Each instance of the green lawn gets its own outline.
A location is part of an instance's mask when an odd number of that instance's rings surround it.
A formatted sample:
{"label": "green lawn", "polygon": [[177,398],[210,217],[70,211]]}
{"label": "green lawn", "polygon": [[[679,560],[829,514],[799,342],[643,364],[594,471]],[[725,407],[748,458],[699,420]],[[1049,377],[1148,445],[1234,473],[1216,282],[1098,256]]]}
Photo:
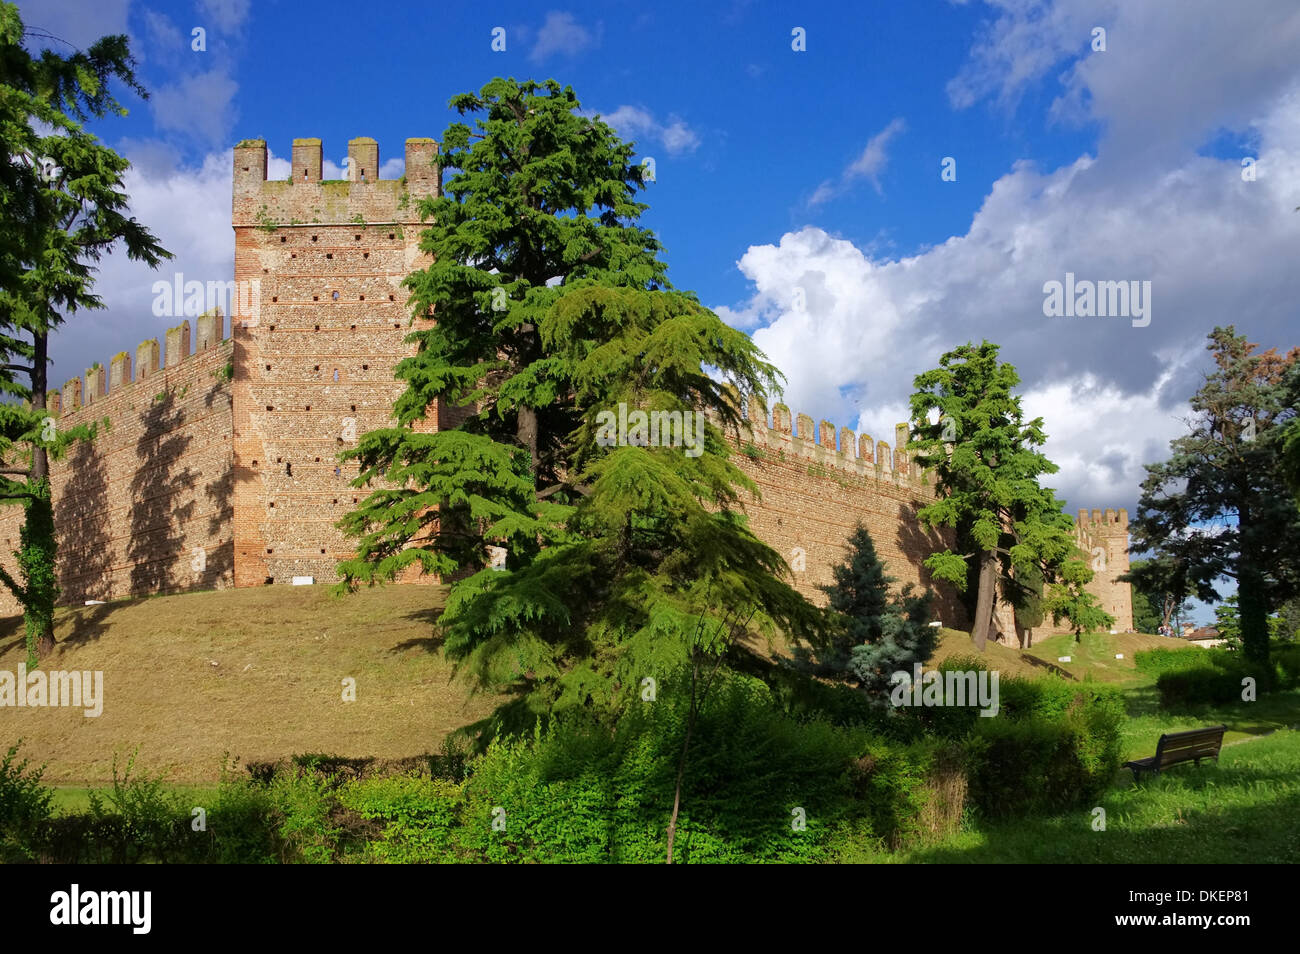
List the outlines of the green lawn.
{"label": "green lawn", "polygon": [[1295,863],[1300,860],[1300,825],[1295,824],[1300,807],[1300,731],[1284,730],[1224,748],[1218,764],[1182,765],[1135,785],[1127,773],[1096,806],[1105,809],[1105,831],[1093,831],[1093,808],[1051,817],[1034,817],[963,831],[939,843],[898,853],[868,852],[845,861],[888,863]]}
{"label": "green lawn", "polygon": [[[1081,634],[1078,640],[1071,634],[1057,635],[1037,643],[1023,652],[1028,655],[1058,666],[1074,677],[1124,686],[1139,684],[1149,681],[1148,677],[1137,671],[1134,659],[1136,652],[1159,647],[1185,649],[1189,645],[1183,640],[1142,634],[1094,632]],[[1070,657],[1070,662],[1060,662],[1060,657]]]}

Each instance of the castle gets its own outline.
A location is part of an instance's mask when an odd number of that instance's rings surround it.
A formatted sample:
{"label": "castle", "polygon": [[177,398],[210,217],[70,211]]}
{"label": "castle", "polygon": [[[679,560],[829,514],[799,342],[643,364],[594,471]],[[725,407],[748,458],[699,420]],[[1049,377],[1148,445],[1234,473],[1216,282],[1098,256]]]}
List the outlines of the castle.
{"label": "castle", "polygon": [[[391,425],[390,410],[401,389],[392,369],[411,349],[404,277],[429,262],[419,248],[418,200],[440,194],[434,139],[407,139],[403,179],[380,180],[378,143],[361,137],[348,142],[347,180],[323,181],[320,139],[293,140],[290,180],[268,182],[266,142],[246,139],[234,148],[232,200],[236,293],[228,331],[219,308],[167,330],[162,348],[152,339],[52,391],[46,406],[62,426],[108,418],[112,428],[51,465],[51,479],[60,544],[59,580],[66,604],[198,589],[336,581],[336,564],[352,552],[336,523],[367,491],[349,486],[358,465],[339,463],[338,454],[368,430]],[[746,505],[754,531],[791,563],[797,588],[818,600],[856,524],[867,526],[890,573],[900,581],[932,586],[921,560],[947,543],[919,523],[914,512],[934,496],[923,474],[907,460],[905,425],[898,425],[894,446],[842,428],[801,415],[751,402],[735,460],[760,488],[762,500]],[[1101,562],[1091,588],[1122,630],[1132,626],[1129,587],[1115,578],[1128,569],[1127,514],[1079,512],[1079,544]],[[22,512],[15,507],[0,509],[0,558],[12,571]],[[960,601],[947,587],[938,587],[938,617],[957,628],[966,624]],[[1004,642],[1028,642],[1055,631],[1049,624],[1018,635],[1008,613],[999,612],[997,627]],[[456,408],[432,407],[422,427],[455,426]],[[0,612],[20,612],[10,593],[2,592]]]}

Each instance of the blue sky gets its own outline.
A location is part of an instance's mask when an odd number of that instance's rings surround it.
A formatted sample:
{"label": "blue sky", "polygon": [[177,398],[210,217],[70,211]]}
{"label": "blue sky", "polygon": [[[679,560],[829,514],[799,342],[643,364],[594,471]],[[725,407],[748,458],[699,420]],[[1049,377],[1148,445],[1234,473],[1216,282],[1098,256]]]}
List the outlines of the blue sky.
{"label": "blue sky", "polygon": [[[1028,410],[1046,417],[1049,455],[1062,466],[1052,483],[1070,508],[1135,507],[1143,463],[1163,456],[1206,365],[1205,336],[1216,323],[1233,322],[1267,347],[1296,344],[1300,238],[1300,8],[1291,0],[1142,0],[915,0],[905,3],[721,3],[391,4],[113,0],[19,0],[27,23],[81,46],[106,33],[128,32],[152,99],[93,129],[132,159],[132,207],[178,257],[168,269],[207,281],[230,278],[229,147],[240,138],[259,137],[282,159],[293,137],[321,137],[327,158],[339,163],[350,137],[372,135],[395,178],[407,136],[439,136],[453,117],[445,102],[497,75],[559,79],[657,164],[645,222],[666,244],[671,278],[753,337],[788,376],[787,401],[797,410],[891,440],[915,375],[956,344],[988,337],[1021,369]],[[77,321],[53,347],[57,382],[173,324],[150,314],[152,273],[119,257],[105,262],[99,288],[110,308]],[[1151,322],[1141,328],[1127,318],[1047,318],[1042,286],[1069,273],[1091,281],[1151,281]],[[956,181],[940,179],[943,157],[956,159]],[[491,50],[495,27],[505,29],[506,51]],[[195,27],[205,30],[206,51],[191,49]],[[791,48],[795,27],[805,31],[805,50]],[[1245,157],[1256,160],[1253,180],[1241,174]]]}

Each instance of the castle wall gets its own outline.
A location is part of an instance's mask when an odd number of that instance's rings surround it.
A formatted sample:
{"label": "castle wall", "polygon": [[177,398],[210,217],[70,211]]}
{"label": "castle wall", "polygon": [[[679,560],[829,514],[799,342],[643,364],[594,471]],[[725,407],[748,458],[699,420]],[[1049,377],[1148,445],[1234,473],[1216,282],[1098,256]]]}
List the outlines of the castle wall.
{"label": "castle wall", "polygon": [[320,140],[294,140],[292,181],[266,181],[266,143],[248,140],[235,148],[232,220],[235,233],[235,279],[240,286],[255,289],[234,319],[235,584],[239,586],[289,582],[294,575],[335,582],[337,563],[353,553],[348,540],[335,525],[368,492],[348,486],[360,471],[355,463],[340,463],[336,456],[368,431],[393,425],[392,407],[404,384],[394,379],[393,367],[415,349],[403,340],[412,329],[403,278],[429,261],[419,250],[418,200],[438,194],[438,179],[432,167],[438,144],[426,139],[407,140],[404,180],[378,180],[378,144],[366,138],[349,142],[349,180],[322,183]]}
{"label": "castle wall", "polygon": [[[51,460],[51,482],[59,544],[58,576],[64,603],[229,586],[233,581],[231,470],[232,404],[228,368],[232,358],[232,342],[221,339],[221,315],[199,318],[204,349],[190,355],[190,325],[187,321],[167,333],[168,367],[158,368],[160,349],[157,340],[143,343],[134,357],[123,351],[109,363],[67,383],[61,392],[51,392],[48,407],[62,429],[107,418],[109,424],[94,441],[75,444],[63,460]],[[0,561],[18,579],[13,553],[18,547],[23,510],[16,506],[0,509]],[[0,614],[16,614],[22,611],[8,589],[0,586]]]}
{"label": "castle wall", "polygon": [[1129,551],[1128,515],[1126,510],[1095,510],[1090,511],[1079,510],[1076,526],[1080,546],[1087,554],[1095,575],[1088,588],[1098,599],[1103,609],[1116,618],[1115,627],[1120,633],[1133,628],[1131,585],[1117,579],[1130,570]]}
{"label": "castle wall", "polygon": [[[770,417],[763,405],[750,401],[747,429],[732,460],[757,484],[762,499],[745,505],[754,534],[777,550],[794,569],[793,586],[822,605],[827,599],[820,587],[833,583],[832,570],[847,559],[849,538],[859,523],[869,531],[877,552],[898,587],[909,583],[936,591],[935,614],[945,625],[963,628],[966,624],[965,611],[953,587],[934,581],[922,562],[931,551],[949,546],[946,535],[923,527],[915,512],[934,498],[932,489],[904,453],[893,450],[888,443],[843,427],[839,432],[826,420],[815,431],[811,417],[798,415],[792,428],[789,408],[777,403]],[[905,429],[901,424],[895,440],[905,441]]]}

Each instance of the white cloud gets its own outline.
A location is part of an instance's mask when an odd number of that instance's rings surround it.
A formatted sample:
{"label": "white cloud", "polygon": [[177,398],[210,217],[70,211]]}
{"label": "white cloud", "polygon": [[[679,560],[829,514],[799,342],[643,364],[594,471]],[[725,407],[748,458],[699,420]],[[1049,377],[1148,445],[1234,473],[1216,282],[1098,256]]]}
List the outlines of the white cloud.
{"label": "white cloud", "polygon": [[165,14],[146,9],[143,14],[147,42],[143,51],[165,50],[174,52],[189,48],[189,37],[182,37],[181,31],[177,27]]}
{"label": "white cloud", "polygon": [[[752,245],[737,264],[755,288],[749,299],[719,312],[727,321],[752,331],[755,341],[789,377],[788,401],[793,409],[838,423],[851,423],[892,444],[893,425],[904,419],[914,374],[934,366],[941,353],[967,341],[994,340],[1022,375],[1027,412],[1045,415],[1051,454],[1063,469],[1052,482],[1075,506],[1133,506],[1143,474],[1140,464],[1164,456],[1168,439],[1182,430],[1180,408],[1199,383],[1206,335],[1214,325],[1231,323],[1267,345],[1294,343],[1294,308],[1300,296],[1300,274],[1279,250],[1300,244],[1300,148],[1300,90],[1299,85],[1267,107],[1255,128],[1260,140],[1259,180],[1243,183],[1239,162],[1186,154],[1180,164],[1135,177],[1124,163],[1086,156],[1048,173],[1021,162],[995,182],[967,232],[909,258],[886,260],[812,226],[785,234],[777,244]],[[1152,281],[1152,322],[1137,329],[1126,319],[1048,319],[1043,314],[1043,284],[1070,271],[1080,279]]]}
{"label": "white cloud", "polygon": [[[1181,0],[1174,6],[1158,3],[1121,3],[1113,0],[985,0],[999,14],[972,47],[970,61],[947,86],[951,102],[961,109],[989,96],[1005,106],[1014,106],[1028,87],[1055,73],[1062,89],[1050,110],[1055,118],[1072,121],[1095,120],[1104,124],[1107,144],[1131,156],[1196,147],[1208,129],[1238,128],[1258,118],[1258,108],[1292,82],[1300,39],[1300,7],[1290,0],[1242,0],[1228,5],[1215,0]],[[1099,26],[1107,30],[1105,53],[1091,50],[1091,29]]]}
{"label": "white cloud", "polygon": [[[152,283],[160,280],[171,282],[178,271],[188,280],[225,282],[233,278],[233,246],[230,218],[232,151],[226,150],[208,155],[200,166],[164,165],[169,154],[146,143],[128,143],[122,150],[134,163],[125,176],[125,188],[130,200],[130,214],[150,229],[175,257],[154,271],[142,263],[128,260],[120,248],[102,259],[94,288],[104,301],[105,309],[72,315],[63,329],[52,337],[53,380],[60,388],[65,380],[80,374],[96,360],[107,366],[110,356],[124,349],[133,355],[137,344],[149,338],[162,339],[167,328],[178,323],[179,319],[154,317]],[[283,179],[288,173],[288,163],[276,159],[271,165]]]}
{"label": "white cloud", "polygon": [[665,123],[661,123],[650,113],[641,107],[622,105],[610,113],[599,116],[602,120],[613,128],[624,138],[636,139],[644,152],[644,144],[648,141],[659,143],[670,156],[694,152],[701,143],[699,135],[691,129],[685,121],[675,115],[670,115]]}
{"label": "white cloud", "polygon": [[888,163],[887,149],[891,140],[905,130],[906,124],[902,118],[896,118],[869,140],[859,157],[846,167],[837,183],[831,180],[822,181],[808,200],[807,204],[812,207],[822,204],[849,188],[855,180],[866,178],[871,183],[877,192],[881,193],[879,176]]}
{"label": "white cloud", "polygon": [[[1190,0],[1173,16],[1164,4],[1118,4],[1110,0],[989,0],[997,16],[947,90],[958,109],[986,99],[1011,109],[1032,85],[1058,79],[1062,88],[1049,110],[1053,119],[1102,123],[1098,151],[1048,171],[1021,161],[994,182],[966,232],[910,257],[892,260],[811,227],[788,233],[776,244],[752,245],[737,264],[755,288],[749,299],[719,312],[736,327],[751,329],[759,346],[789,375],[788,403],[797,411],[858,427],[892,444],[893,424],[906,418],[913,375],[934,365],[941,353],[966,341],[993,340],[1021,373],[1025,411],[1045,418],[1049,454],[1062,471],[1046,481],[1075,507],[1135,506],[1143,464],[1166,456],[1168,440],[1183,431],[1187,402],[1208,362],[1205,337],[1215,324],[1233,324],[1266,347],[1293,345],[1300,276],[1286,250],[1300,239],[1300,92],[1293,61],[1300,44],[1300,9],[1293,4],[1252,0],[1233,6]],[[1043,284],[1069,272],[1079,279],[1152,282],[1152,322],[1144,329],[1122,319],[1043,317]],[[1227,130],[1256,145],[1258,181],[1243,182],[1239,158],[1198,156],[1200,146]],[[1090,51],[1092,27],[1107,28],[1107,52]],[[813,197],[821,202],[843,184],[843,177],[818,185]],[[880,169],[870,149],[861,157],[863,175]]]}
{"label": "white cloud", "polygon": [[237,116],[234,99],[239,87],[223,66],[207,72],[184,77],[157,90],[151,98],[156,128],[160,131],[175,131],[206,147],[214,147],[227,142]]}
{"label": "white cloud", "polygon": [[871,138],[861,154],[845,171],[846,179],[867,178],[879,192],[878,176],[887,164],[888,158],[886,149],[890,141],[905,129],[905,122],[900,118],[895,118],[879,133]]}
{"label": "white cloud", "polygon": [[537,38],[529,57],[532,62],[539,63],[556,54],[572,56],[590,47],[599,46],[600,36],[600,28],[594,33],[578,23],[573,15],[567,12],[551,11],[547,15],[543,25],[538,32]]}
{"label": "white cloud", "polygon": [[[250,0],[199,0],[197,7],[200,16],[210,18],[221,31],[228,33],[236,32],[246,22],[251,6]],[[204,26],[201,22],[194,25]]]}
{"label": "white cloud", "polygon": [[[18,5],[25,28],[50,34],[78,48],[85,49],[103,36],[128,33],[129,0],[97,0],[93,3],[76,0],[23,0]],[[61,44],[42,39],[35,46],[46,46],[63,56],[73,52]]]}

